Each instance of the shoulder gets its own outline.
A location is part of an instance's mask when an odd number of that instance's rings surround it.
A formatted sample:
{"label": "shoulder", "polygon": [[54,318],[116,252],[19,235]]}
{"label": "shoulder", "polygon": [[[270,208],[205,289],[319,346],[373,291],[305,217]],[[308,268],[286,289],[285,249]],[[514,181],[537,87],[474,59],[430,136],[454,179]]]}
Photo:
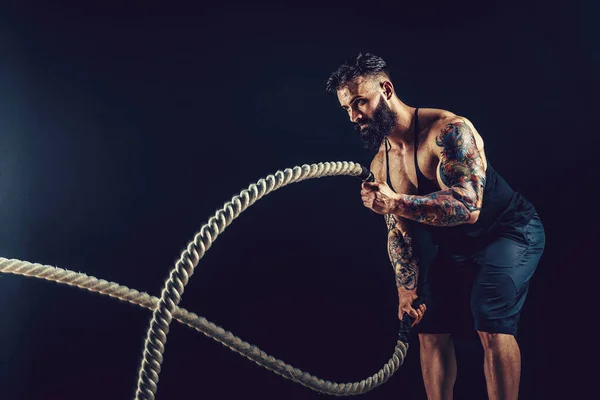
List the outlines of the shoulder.
{"label": "shoulder", "polygon": [[427,140],[436,154],[440,148],[439,145],[441,141],[454,138],[458,140],[458,136],[467,136],[474,139],[479,149],[483,149],[484,145],[483,140],[473,124],[468,118],[445,110],[435,109],[427,109],[427,115],[426,119],[427,125]]}
{"label": "shoulder", "polygon": [[475,130],[472,122],[465,117],[446,110],[429,108],[427,109],[419,109],[419,119],[421,122],[424,129],[435,136],[439,135],[441,131],[449,125],[458,125],[465,124],[468,129]]}

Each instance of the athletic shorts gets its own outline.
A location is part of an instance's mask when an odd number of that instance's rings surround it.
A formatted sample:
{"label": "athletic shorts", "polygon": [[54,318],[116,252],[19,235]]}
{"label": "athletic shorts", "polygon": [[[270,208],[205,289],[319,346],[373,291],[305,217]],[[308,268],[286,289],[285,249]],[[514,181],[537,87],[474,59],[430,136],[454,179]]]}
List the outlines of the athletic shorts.
{"label": "athletic shorts", "polygon": [[535,271],[545,246],[545,232],[537,212],[526,226],[507,228],[489,240],[483,248],[469,254],[459,254],[451,249],[440,247],[426,275],[416,293],[428,306],[422,321],[414,327],[417,333],[448,333],[457,335],[474,333],[474,330],[492,333],[502,333],[516,335],[519,316],[527,295],[530,280]]}

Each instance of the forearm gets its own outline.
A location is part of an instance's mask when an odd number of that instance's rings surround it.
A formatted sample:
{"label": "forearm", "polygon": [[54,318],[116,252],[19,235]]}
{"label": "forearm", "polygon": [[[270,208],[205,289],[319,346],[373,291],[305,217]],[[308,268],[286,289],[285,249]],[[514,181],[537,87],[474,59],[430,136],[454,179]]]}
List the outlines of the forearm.
{"label": "forearm", "polygon": [[395,229],[388,232],[388,252],[395,274],[396,285],[399,292],[406,290],[415,290],[417,286],[419,271],[419,261],[416,255],[413,253],[411,237],[402,233],[400,230]]}
{"label": "forearm", "polygon": [[480,209],[475,206],[469,191],[461,188],[454,187],[450,189],[436,192],[424,196],[408,195],[400,194],[397,199],[394,214],[418,222],[430,225],[448,227],[475,222],[479,216]]}

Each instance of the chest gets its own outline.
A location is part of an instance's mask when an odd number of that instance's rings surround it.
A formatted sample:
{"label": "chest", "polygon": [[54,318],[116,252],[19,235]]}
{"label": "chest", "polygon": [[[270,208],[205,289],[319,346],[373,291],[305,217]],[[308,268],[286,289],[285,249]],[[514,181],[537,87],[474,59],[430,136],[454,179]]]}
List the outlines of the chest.
{"label": "chest", "polygon": [[[387,164],[385,153],[380,159],[381,165],[377,168],[379,173],[376,177],[377,181],[383,182],[387,182],[388,163],[389,165],[389,175],[394,190],[399,193],[410,194],[416,194],[419,183],[424,184],[424,180],[431,181],[437,188],[438,186],[436,173],[439,161],[432,152],[427,149],[420,146],[417,150],[415,158],[415,150],[414,145],[407,145],[400,148],[393,148],[387,151]],[[418,179],[417,164],[421,175]]]}

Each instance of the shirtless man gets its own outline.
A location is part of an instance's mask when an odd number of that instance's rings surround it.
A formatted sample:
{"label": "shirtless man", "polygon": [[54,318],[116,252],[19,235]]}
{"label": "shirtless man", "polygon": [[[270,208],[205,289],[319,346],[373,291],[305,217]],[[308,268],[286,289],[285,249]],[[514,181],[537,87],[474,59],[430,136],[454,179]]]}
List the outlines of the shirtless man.
{"label": "shirtless man", "polygon": [[[451,335],[459,330],[461,318],[466,309],[480,338],[484,351],[484,371],[489,399],[518,399],[520,377],[520,351],[515,337],[520,312],[527,294],[529,281],[537,266],[545,245],[544,229],[533,205],[512,189],[492,167],[485,154],[483,139],[468,119],[440,109],[418,109],[404,104],[397,96],[384,60],[372,54],[360,54],[345,62],[332,74],[327,83],[327,90],[337,95],[340,104],[355,125],[367,149],[376,152],[370,167],[376,182],[363,184],[361,194],[364,205],[376,213],[384,215],[388,230],[388,251],[395,273],[399,297],[399,319],[404,322],[407,315],[412,316],[419,334],[421,367],[428,399],[452,399],[456,373],[456,359]],[[419,258],[412,239],[415,227],[426,230],[439,249],[426,276],[420,276]],[[413,301],[418,298],[426,303],[413,309]]]}

